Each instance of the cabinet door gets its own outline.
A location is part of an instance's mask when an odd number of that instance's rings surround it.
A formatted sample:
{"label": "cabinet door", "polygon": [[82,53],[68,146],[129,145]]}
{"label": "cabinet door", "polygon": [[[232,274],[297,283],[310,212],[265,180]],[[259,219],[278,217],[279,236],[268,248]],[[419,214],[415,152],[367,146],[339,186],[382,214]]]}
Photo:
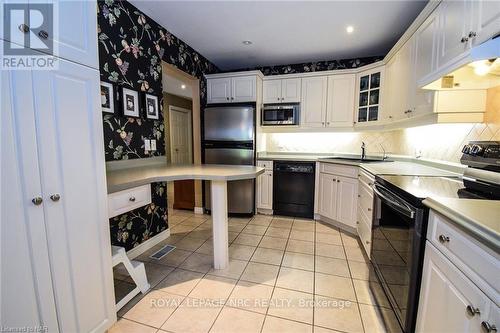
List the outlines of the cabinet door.
{"label": "cabinet door", "polygon": [[41,71],[33,72],[33,89],[36,93],[35,98],[38,148],[40,152],[41,175],[46,225],[53,283],[58,288],[55,294],[59,323],[62,332],[101,332],[109,328],[116,318],[114,299],[109,222],[107,216],[107,196],[105,176],[105,164],[103,148],[103,128],[99,94],[99,71],[94,69],[60,59],[58,71]]}
{"label": "cabinet door", "polygon": [[416,328],[416,332],[481,332],[481,319],[479,314],[472,315],[468,313],[467,306],[477,309],[482,313],[486,312],[489,300],[463,273],[431,244],[427,240],[426,245],[419,305]]}
{"label": "cabinet door", "polygon": [[299,78],[294,78],[290,79],[286,79],[282,80],[281,87],[281,98],[282,102],[289,103],[296,103],[300,102],[301,96],[301,79]]}
{"label": "cabinet door", "polygon": [[319,191],[318,210],[319,214],[328,218],[332,219],[336,219],[336,215],[337,205],[336,201],[337,197],[336,193],[337,191],[337,184],[336,179],[333,175],[322,173],[320,173],[319,178]]}
{"label": "cabinet door", "polygon": [[258,177],[257,182],[258,189],[257,192],[257,208],[268,209],[272,209],[272,204],[273,200],[272,198],[273,192],[272,194],[273,188],[273,171],[266,171]]}
{"label": "cabinet door", "polygon": [[230,102],[231,94],[231,78],[218,78],[214,79],[207,79],[207,103],[226,103]]}
{"label": "cabinet door", "polygon": [[53,39],[58,56],[65,59],[97,69],[99,68],[98,54],[97,29],[97,14],[96,16],[97,2],[92,0],[88,1],[71,1],[51,0],[49,1],[58,5],[58,17],[59,21],[54,36],[48,36],[49,39]]}
{"label": "cabinet door", "polygon": [[336,75],[328,77],[327,110],[326,125],[330,127],[352,127],[354,120],[354,105],[355,83],[355,74],[350,75]]}
{"label": "cabinet door", "polygon": [[[415,43],[414,58],[415,74],[417,83],[435,70],[436,66],[436,58],[438,42],[437,34],[438,24],[438,9],[436,9],[424,22],[418,29],[415,34]],[[418,84],[419,89],[422,84]]]}
{"label": "cabinet door", "polygon": [[1,222],[1,231],[0,286],[1,292],[0,327],[47,327],[47,332],[59,332],[54,298],[53,283],[51,276],[44,220],[45,199],[39,206],[31,202],[33,198],[42,196],[36,139],[36,129],[32,79],[32,72],[19,70],[8,71],[0,71],[2,84],[0,121],[2,134],[1,145]]}
{"label": "cabinet door", "polygon": [[323,127],[325,123],[325,118],[327,99],[327,76],[321,77],[311,77],[302,79],[301,116],[302,117],[301,124],[305,127]]}
{"label": "cabinet door", "polygon": [[488,329],[491,329],[491,332],[497,332],[500,327],[500,309],[494,302],[490,302],[490,306],[489,313],[488,317],[484,316],[482,316],[483,321],[481,323],[481,327],[482,325],[483,332],[488,332]]}
{"label": "cabinet door", "polygon": [[231,100],[234,102],[256,102],[256,76],[245,76],[243,77],[236,77],[232,78],[232,95]]}
{"label": "cabinet door", "polygon": [[475,37],[472,37],[472,45],[478,45],[487,40],[493,37],[500,32],[500,1],[481,0],[473,1],[473,24],[471,32],[475,33]]}
{"label": "cabinet door", "polygon": [[356,228],[357,207],[357,203],[358,183],[357,179],[353,179],[339,176],[337,176],[337,182],[336,203],[337,207],[336,212],[336,220],[351,227]]}
{"label": "cabinet door", "polygon": [[448,0],[442,2],[439,7],[439,46],[437,56],[437,68],[441,68],[451,61],[462,55],[469,47],[470,43],[463,39],[467,35],[471,25],[471,9],[469,0]]}
{"label": "cabinet door", "polygon": [[373,122],[379,120],[379,116],[382,110],[382,106],[384,78],[384,66],[381,66],[359,73],[357,77],[358,85],[357,90],[356,105],[357,111],[356,122],[359,123]]}
{"label": "cabinet door", "polygon": [[266,80],[264,81],[263,82],[263,102],[266,103],[280,103],[281,101],[282,80]]}

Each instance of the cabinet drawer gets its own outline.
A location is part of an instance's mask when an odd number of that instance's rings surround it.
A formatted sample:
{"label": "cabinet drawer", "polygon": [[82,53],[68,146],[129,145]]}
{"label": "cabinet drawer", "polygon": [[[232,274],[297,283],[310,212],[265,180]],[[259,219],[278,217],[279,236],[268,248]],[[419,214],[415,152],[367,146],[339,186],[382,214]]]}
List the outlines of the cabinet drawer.
{"label": "cabinet drawer", "polygon": [[261,160],[257,161],[257,166],[265,168],[267,170],[273,170],[273,161],[264,160]]}
{"label": "cabinet drawer", "polygon": [[151,203],[151,187],[149,184],[129,189],[114,193],[108,195],[108,217],[110,218],[124,213]]}
{"label": "cabinet drawer", "polygon": [[371,189],[360,183],[359,185],[358,192],[358,210],[362,211],[365,215],[370,221],[372,220],[373,212],[373,203],[374,205],[373,193]]}
{"label": "cabinet drawer", "polygon": [[371,222],[367,221],[365,216],[364,216],[362,212],[359,211],[360,207],[358,205],[358,220],[357,229],[359,237],[364,249],[365,249],[367,255],[371,260],[370,256],[371,248]]}
{"label": "cabinet drawer", "polygon": [[498,263],[500,259],[500,256],[483,248],[473,239],[447,220],[447,218],[431,210],[429,217],[429,224],[427,238],[431,243],[457,266],[462,270],[466,267],[474,272],[498,292],[500,292],[500,284]]}
{"label": "cabinet drawer", "polygon": [[320,172],[338,175],[353,178],[357,178],[358,176],[358,168],[357,166],[353,166],[336,164],[325,163],[321,163],[320,170]]}
{"label": "cabinet drawer", "polygon": [[362,183],[367,186],[370,187],[374,184],[375,180],[374,176],[360,168],[359,173],[359,177],[360,183]]}

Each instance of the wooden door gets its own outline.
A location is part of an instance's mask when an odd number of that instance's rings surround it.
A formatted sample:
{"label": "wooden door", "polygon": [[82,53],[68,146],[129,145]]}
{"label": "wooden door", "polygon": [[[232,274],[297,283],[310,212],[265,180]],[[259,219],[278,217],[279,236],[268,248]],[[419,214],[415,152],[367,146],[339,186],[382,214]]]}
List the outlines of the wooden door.
{"label": "wooden door", "polygon": [[328,77],[328,94],[326,124],[327,127],[352,127],[354,124],[354,112],[355,74],[350,75],[336,75]]}
{"label": "wooden door", "polygon": [[481,332],[481,319],[479,314],[472,315],[468,313],[467,307],[470,306],[482,313],[486,311],[489,303],[488,299],[462,272],[430,243],[427,240],[426,245],[419,305],[416,328],[416,332],[422,333],[433,332],[451,333],[456,332]]}
{"label": "wooden door", "polygon": [[[44,207],[46,198],[42,194],[36,137],[36,130],[32,76],[33,72],[18,70],[9,71],[5,70],[0,72],[2,81],[0,122],[2,135],[1,144],[1,233],[0,282],[2,305],[0,309],[0,327],[47,327],[47,332],[59,332],[49,258],[44,221]],[[36,206],[31,200],[39,196],[43,201]]]}
{"label": "wooden door", "polygon": [[232,91],[231,102],[256,102],[256,76],[243,76],[241,77],[234,77],[231,79]]}
{"label": "wooden door", "polygon": [[35,105],[37,129],[37,139],[41,169],[42,190],[44,199],[45,225],[47,232],[53,285],[58,287],[55,293],[59,325],[62,332],[102,332],[109,328],[116,319],[114,299],[109,222],[107,215],[107,202],[102,115],[100,110],[99,75],[98,70],[60,59],[58,71],[33,71],[33,89],[35,93]]}
{"label": "wooden door", "polygon": [[[171,164],[192,164],[192,131],[191,112],[190,110],[172,106],[170,106],[169,113],[169,117],[170,123],[169,127],[170,133],[170,138]],[[195,197],[194,180],[182,180],[180,181],[174,181],[174,198],[173,207],[176,209],[194,209],[195,203]]]}
{"label": "wooden door", "polygon": [[207,103],[226,103],[230,102],[231,96],[231,78],[216,78],[207,80]]}
{"label": "wooden door", "polygon": [[290,79],[283,79],[281,85],[281,101],[285,103],[296,103],[300,102],[301,96],[301,78],[292,78]]}
{"label": "wooden door", "polygon": [[282,80],[264,80],[263,83],[263,103],[280,103],[281,101]]}
{"label": "wooden door", "polygon": [[325,118],[327,99],[327,76],[322,76],[318,77],[310,77],[302,79],[301,114],[302,119],[300,124],[304,127],[323,127],[325,124]]}

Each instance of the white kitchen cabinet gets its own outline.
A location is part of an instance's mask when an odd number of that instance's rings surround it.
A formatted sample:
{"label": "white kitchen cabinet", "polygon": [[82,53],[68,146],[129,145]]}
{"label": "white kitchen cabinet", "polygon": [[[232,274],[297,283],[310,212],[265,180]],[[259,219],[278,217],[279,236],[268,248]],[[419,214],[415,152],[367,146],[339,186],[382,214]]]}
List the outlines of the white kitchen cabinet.
{"label": "white kitchen cabinet", "polygon": [[[430,242],[426,242],[424,262],[416,331],[417,332],[481,332],[481,318],[488,315],[490,301],[482,291],[478,288],[450,261],[433,246]],[[474,314],[476,310],[480,313]]]}
{"label": "white kitchen cabinet", "polygon": [[[431,74],[436,68],[436,59],[438,44],[438,18],[439,20],[438,10],[435,10],[424,22],[417,30],[414,35],[415,41],[414,62],[416,81],[419,82],[427,76]],[[422,86],[422,84],[418,84],[418,86]]]}
{"label": "white kitchen cabinet", "polygon": [[302,78],[301,99],[301,126],[306,127],[323,127],[325,124],[325,119],[327,100],[327,85],[328,81],[327,76],[319,76],[317,77],[312,77]]}
{"label": "white kitchen cabinet", "polygon": [[265,168],[265,172],[257,177],[257,201],[256,206],[258,210],[265,210],[268,212],[273,209],[273,161],[258,161],[257,166]]}
{"label": "white kitchen cabinet", "polygon": [[337,209],[336,220],[340,222],[353,228],[356,228],[357,206],[358,183],[359,182],[355,179],[339,176],[337,178]]}
{"label": "white kitchen cabinet", "polygon": [[226,103],[231,102],[231,96],[232,92],[231,83],[231,78],[216,78],[212,79],[207,79],[207,103]]}
{"label": "white kitchen cabinet", "polygon": [[328,76],[327,106],[326,117],[326,127],[352,127],[354,120],[354,99],[356,76],[353,74],[348,74],[344,75],[338,75]]}
{"label": "white kitchen cabinet", "polygon": [[263,103],[296,103],[300,102],[301,96],[301,78],[291,78],[289,79],[285,79],[265,80],[263,83]]}
{"label": "white kitchen cabinet", "polygon": [[471,33],[469,37],[473,46],[480,44],[494,36],[500,32],[500,1],[480,0],[472,1],[472,9],[473,17]]}
{"label": "white kitchen cabinet", "polygon": [[210,78],[207,79],[207,103],[222,103],[245,102],[256,102],[257,78],[255,75],[249,75],[247,76],[224,77]]}
{"label": "white kitchen cabinet", "polygon": [[447,0],[440,3],[439,9],[439,40],[437,56],[437,66],[440,67],[445,65],[449,62],[462,55],[470,46],[467,35],[468,35],[471,25],[471,20],[472,2],[469,0]]}
{"label": "white kitchen cabinet", "polygon": [[116,319],[114,299],[109,222],[107,217],[105,169],[102,120],[100,106],[98,70],[59,59],[59,69],[52,71],[2,71],[2,110],[2,167],[2,196],[6,209],[2,209],[2,225],[2,243],[1,278],[2,300],[9,307],[1,307],[1,327],[48,326],[48,332],[105,332]]}
{"label": "white kitchen cabinet", "polygon": [[256,93],[257,85],[255,76],[242,76],[233,78],[231,83],[232,87],[232,91],[231,102],[256,102]]}
{"label": "white kitchen cabinet", "polygon": [[379,120],[379,116],[381,112],[382,106],[384,75],[384,66],[380,66],[358,73],[357,78],[358,85],[356,89],[356,120],[357,124],[365,124]]}
{"label": "white kitchen cabinet", "polygon": [[334,175],[323,173],[319,173],[319,187],[318,210],[319,214],[328,218],[332,219],[336,219],[337,203],[337,180]]}

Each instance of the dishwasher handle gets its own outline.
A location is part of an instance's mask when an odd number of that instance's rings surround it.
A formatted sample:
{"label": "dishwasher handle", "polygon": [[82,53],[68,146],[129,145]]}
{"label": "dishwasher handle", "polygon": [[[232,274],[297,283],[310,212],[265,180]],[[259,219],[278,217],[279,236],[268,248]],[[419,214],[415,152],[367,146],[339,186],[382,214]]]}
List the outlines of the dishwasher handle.
{"label": "dishwasher handle", "polygon": [[416,212],[410,205],[396,195],[392,193],[392,192],[377,184],[373,184],[372,188],[375,194],[386,204],[397,211],[406,216],[412,219],[414,219]]}

